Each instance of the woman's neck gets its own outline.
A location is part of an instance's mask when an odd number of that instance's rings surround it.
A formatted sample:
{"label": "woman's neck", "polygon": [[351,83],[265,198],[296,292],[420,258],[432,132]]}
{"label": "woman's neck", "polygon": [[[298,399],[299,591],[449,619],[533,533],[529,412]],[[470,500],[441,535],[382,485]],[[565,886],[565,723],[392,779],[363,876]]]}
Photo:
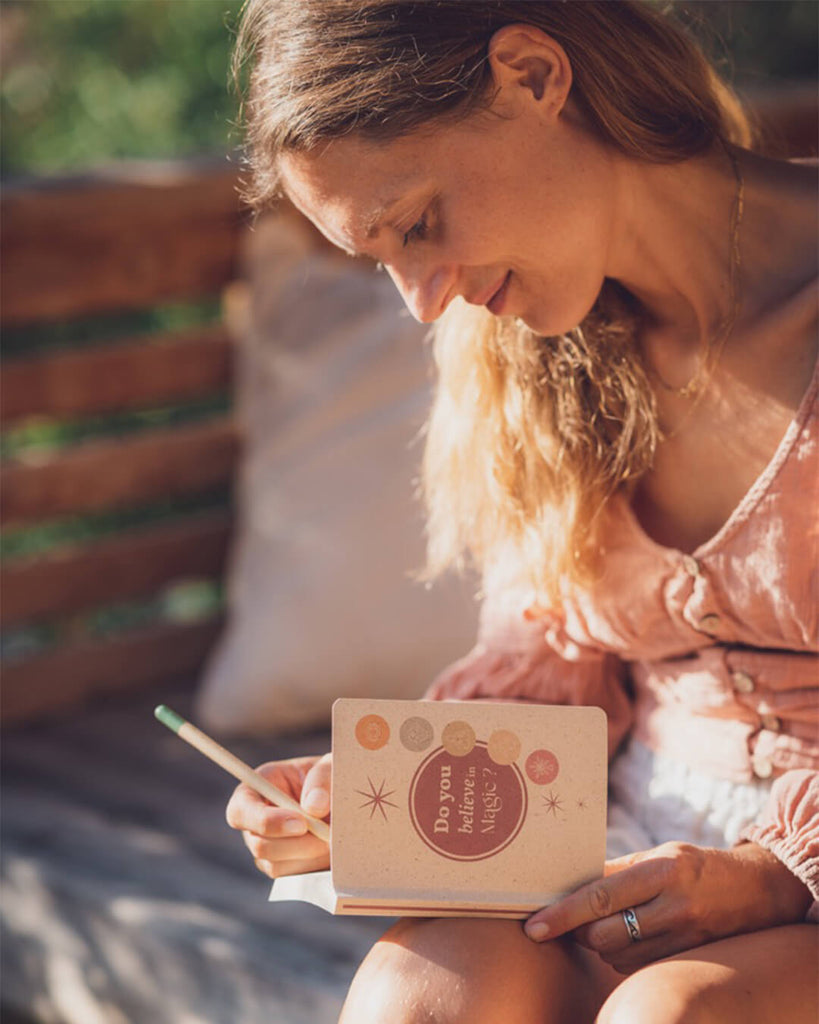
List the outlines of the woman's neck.
{"label": "woman's neck", "polygon": [[660,379],[681,388],[700,370],[704,353],[715,343],[730,345],[750,326],[777,308],[817,275],[815,171],[809,167],[773,161],[737,149],[735,164],[727,150],[717,145],[705,156],[672,165],[642,164],[625,159],[615,163],[616,221],[609,261],[610,274],[636,298],[645,312],[645,355]]}

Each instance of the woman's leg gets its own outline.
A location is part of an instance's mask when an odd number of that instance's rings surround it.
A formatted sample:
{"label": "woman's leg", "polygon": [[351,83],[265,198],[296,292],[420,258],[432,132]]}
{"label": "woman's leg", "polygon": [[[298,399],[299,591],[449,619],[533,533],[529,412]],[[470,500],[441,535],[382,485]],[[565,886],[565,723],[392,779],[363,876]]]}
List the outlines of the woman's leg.
{"label": "woman's leg", "polygon": [[339,1024],[590,1024],[613,985],[622,979],[595,955],[570,942],[533,943],[523,934],[521,922],[456,919],[403,919],[378,941],[362,964],[352,984]]}
{"label": "woman's leg", "polygon": [[793,925],[725,939],[647,966],[624,980],[607,999],[597,1019],[597,1024],[785,1024],[816,1024],[819,1007],[819,928],[813,925]]}

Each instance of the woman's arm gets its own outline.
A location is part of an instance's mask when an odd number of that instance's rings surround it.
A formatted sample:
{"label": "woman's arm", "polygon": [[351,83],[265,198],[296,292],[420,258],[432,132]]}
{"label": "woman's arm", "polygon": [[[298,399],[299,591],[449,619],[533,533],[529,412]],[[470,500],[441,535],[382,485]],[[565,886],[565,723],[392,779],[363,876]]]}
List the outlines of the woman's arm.
{"label": "woman's arm", "polygon": [[[538,942],[572,932],[577,942],[597,952],[623,974],[656,960],[731,935],[819,918],[819,771],[795,770],[784,774],[772,787],[770,801],[760,817],[741,833],[739,844],[730,850],[707,849],[684,843],[670,843],[607,863],[606,878],[584,886],[568,897],[530,917],[525,931]],[[634,911],[640,935],[636,942],[631,938],[622,912]]]}
{"label": "woman's arm", "polygon": [[[803,921],[811,899],[807,889],[772,853],[751,841],[727,851],[674,842],[606,863],[606,878],[591,883],[528,918],[524,930],[535,941],[549,940],[571,932],[578,943],[594,951],[621,973],[630,973],[647,964],[725,937]],[[632,936],[623,911],[630,911],[635,932]]]}
{"label": "woman's arm", "polygon": [[819,922],[819,770],[795,770],[784,773],[773,785],[768,803],[758,819],[740,833],[740,843],[752,842],[768,850],[808,888],[813,901],[807,912],[807,919]]}
{"label": "woman's arm", "polygon": [[575,647],[565,653],[558,653],[548,641],[547,617],[529,615],[526,596],[510,591],[485,601],[482,610],[478,642],[470,652],[439,675],[425,694],[426,699],[447,700],[515,700],[550,704],[599,706],[607,713],[610,758],[614,754],[631,726],[632,712],[625,665],[613,655]]}

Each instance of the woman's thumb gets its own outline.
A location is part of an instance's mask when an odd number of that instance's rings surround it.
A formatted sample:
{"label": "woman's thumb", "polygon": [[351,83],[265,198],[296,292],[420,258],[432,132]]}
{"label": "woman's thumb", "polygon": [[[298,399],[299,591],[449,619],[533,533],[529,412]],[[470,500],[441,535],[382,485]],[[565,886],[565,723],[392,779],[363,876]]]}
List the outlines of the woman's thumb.
{"label": "woman's thumb", "polygon": [[303,783],[300,802],[304,811],[314,817],[323,818],[330,813],[332,762],[332,755],[328,753],[321,758],[308,772]]}

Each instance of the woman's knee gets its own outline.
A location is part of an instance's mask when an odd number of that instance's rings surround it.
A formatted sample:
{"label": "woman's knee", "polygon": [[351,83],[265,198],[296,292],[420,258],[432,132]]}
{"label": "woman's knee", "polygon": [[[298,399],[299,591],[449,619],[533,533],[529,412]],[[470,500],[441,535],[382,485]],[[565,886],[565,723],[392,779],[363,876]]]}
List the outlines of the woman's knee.
{"label": "woman's knee", "polygon": [[456,1020],[461,998],[461,979],[451,973],[445,965],[426,958],[413,948],[412,927],[401,922],[386,933],[375,945],[360,966],[349,991],[339,1024],[431,1024],[438,1021]]}
{"label": "woman's knee", "polygon": [[563,946],[556,943],[547,948],[529,942],[517,922],[475,921],[460,919],[420,919],[400,921],[373,947],[354,978],[339,1024],[496,1024],[504,1019],[542,1024],[572,1018],[554,1013],[569,997],[566,990],[575,972]]}
{"label": "woman's knee", "polygon": [[756,1024],[762,1021],[780,1020],[802,1024],[815,1022],[815,996],[819,973],[817,969],[817,932],[812,925],[801,924],[733,936],[652,964],[622,981],[604,1004],[597,1019],[597,1024]]}
{"label": "woman's knee", "polygon": [[661,962],[648,966],[624,979],[610,995],[598,1014],[596,1024],[722,1024],[729,1019],[724,1016],[719,992],[704,983],[698,975],[696,963],[681,962]]}

